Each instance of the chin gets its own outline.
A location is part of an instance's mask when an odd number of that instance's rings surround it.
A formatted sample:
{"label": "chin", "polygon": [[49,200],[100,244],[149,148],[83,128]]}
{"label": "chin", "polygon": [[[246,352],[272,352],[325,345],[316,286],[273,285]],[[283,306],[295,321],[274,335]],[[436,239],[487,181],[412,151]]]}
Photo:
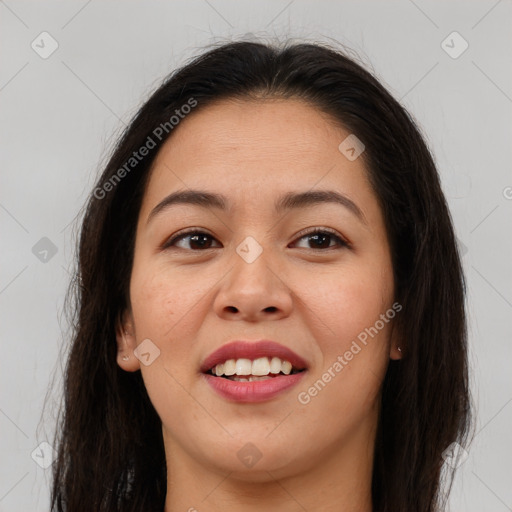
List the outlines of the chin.
{"label": "chin", "polygon": [[[230,473],[230,477],[245,481],[260,482],[273,481],[278,473],[281,477],[302,471],[304,469],[300,459],[306,458],[306,454],[297,453],[296,444],[289,439],[290,446],[285,446],[277,439],[273,442],[267,438],[268,431],[259,436],[246,437],[242,440],[231,438],[227,444],[216,443],[217,449],[213,451],[209,450],[207,454],[208,459],[207,464],[216,468],[223,473]],[[304,466],[308,465],[304,460]]]}

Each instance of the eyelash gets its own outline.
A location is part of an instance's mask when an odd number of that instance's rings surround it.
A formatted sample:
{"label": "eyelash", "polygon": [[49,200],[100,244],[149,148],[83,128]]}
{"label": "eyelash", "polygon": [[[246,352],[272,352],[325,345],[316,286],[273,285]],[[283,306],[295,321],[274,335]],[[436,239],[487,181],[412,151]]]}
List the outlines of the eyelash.
{"label": "eyelash", "polygon": [[[338,244],[338,249],[347,248],[351,245],[335,231],[329,228],[315,228],[305,232],[300,232],[297,236],[297,240],[318,234],[326,234],[337,240]],[[187,230],[177,234],[166,242],[164,244],[161,248],[164,249],[169,249],[179,240],[191,235],[205,235],[213,239],[215,238],[208,233],[200,230],[197,228],[191,228]],[[313,251],[324,251],[336,249],[335,245],[330,247],[317,249],[313,248],[307,249]],[[201,252],[201,249],[189,249],[192,251],[197,252]],[[213,249],[215,248],[209,248],[203,250]]]}

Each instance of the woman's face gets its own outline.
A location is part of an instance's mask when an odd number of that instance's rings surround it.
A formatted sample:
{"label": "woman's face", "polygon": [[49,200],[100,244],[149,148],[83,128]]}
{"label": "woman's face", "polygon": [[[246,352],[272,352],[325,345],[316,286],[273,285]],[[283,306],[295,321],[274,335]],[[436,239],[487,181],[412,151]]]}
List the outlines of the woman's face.
{"label": "woman's face", "polygon": [[[380,389],[390,357],[400,357],[391,338],[392,318],[399,308],[393,308],[393,271],[382,213],[368,180],[362,157],[355,158],[360,148],[351,138],[338,147],[350,135],[317,110],[298,100],[223,101],[194,113],[180,122],[157,156],[140,211],[130,287],[131,310],[125,315],[125,333],[118,331],[119,365],[129,372],[140,369],[150,398],[162,422],[167,456],[185,465],[234,472],[241,478],[264,478],[268,471],[275,477],[301,473],[316,467],[328,467],[343,460],[370,462],[377,419]],[[297,376],[271,377],[260,382],[239,382],[221,377],[206,376],[200,368],[211,353],[237,339],[250,343],[269,339],[296,353],[307,368]],[[172,193],[193,191],[224,196],[225,208],[184,202],[161,205]],[[280,199],[289,194],[305,194],[305,202],[275,210]],[[321,191],[339,195],[340,202],[310,195]],[[268,389],[272,378],[279,378],[285,387],[276,392]],[[195,231],[168,244],[179,232],[191,228]],[[232,395],[223,394],[211,385],[212,378]],[[277,352],[268,346],[269,364]],[[321,233],[307,235],[318,228]]]}

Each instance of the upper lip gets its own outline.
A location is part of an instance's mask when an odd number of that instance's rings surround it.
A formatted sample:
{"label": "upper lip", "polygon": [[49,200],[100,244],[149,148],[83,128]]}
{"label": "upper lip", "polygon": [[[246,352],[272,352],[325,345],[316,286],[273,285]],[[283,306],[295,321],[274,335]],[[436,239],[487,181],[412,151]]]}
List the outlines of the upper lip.
{"label": "upper lip", "polygon": [[292,367],[298,370],[307,368],[307,364],[304,359],[290,349],[278,343],[268,340],[261,340],[257,341],[233,341],[224,345],[210,354],[201,364],[201,372],[205,373],[217,365],[231,359],[245,358],[253,360],[262,357],[278,357],[282,360],[288,360],[292,365]]}

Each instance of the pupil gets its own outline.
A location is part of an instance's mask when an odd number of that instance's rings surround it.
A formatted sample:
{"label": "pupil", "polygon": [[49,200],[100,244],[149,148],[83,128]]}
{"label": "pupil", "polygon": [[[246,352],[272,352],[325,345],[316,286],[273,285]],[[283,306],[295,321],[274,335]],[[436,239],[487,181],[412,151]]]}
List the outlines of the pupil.
{"label": "pupil", "polygon": [[[191,245],[197,244],[198,243],[200,248],[204,248],[205,244],[204,245],[204,240],[208,238],[208,235],[195,235],[190,238]],[[198,238],[199,239],[202,238],[203,240],[203,242],[198,242]]]}
{"label": "pupil", "polygon": [[[311,238],[315,239],[315,242],[317,245],[324,246],[322,243],[318,244],[318,239],[322,238],[325,243],[325,240],[330,238],[330,235],[327,235],[315,234],[311,236],[313,237]],[[329,245],[330,244],[327,244],[327,248]]]}

